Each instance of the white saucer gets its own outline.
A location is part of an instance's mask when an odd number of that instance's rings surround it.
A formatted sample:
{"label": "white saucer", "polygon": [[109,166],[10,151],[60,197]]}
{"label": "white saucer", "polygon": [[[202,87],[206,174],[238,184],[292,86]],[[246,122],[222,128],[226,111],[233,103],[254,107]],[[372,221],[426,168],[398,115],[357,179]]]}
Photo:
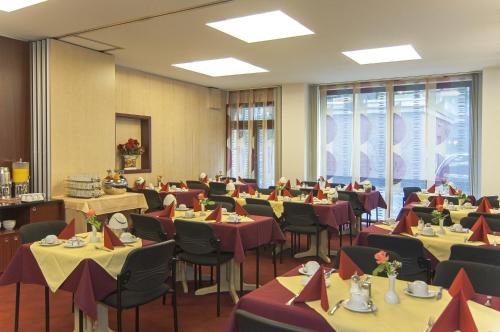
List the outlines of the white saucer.
{"label": "white saucer", "polygon": [[124,240],[120,238],[120,241],[125,244],[135,243],[138,239],[138,238],[134,236],[133,238],[127,241],[128,240]]}
{"label": "white saucer", "polygon": [[451,232],[458,233],[468,233],[469,231],[469,229],[467,228],[463,228],[463,229],[459,231],[457,230],[452,229],[454,228],[449,227],[449,231]]}
{"label": "white saucer", "polygon": [[176,208],[176,211],[186,211],[190,210],[190,209],[186,207],[187,208]]}
{"label": "white saucer", "polygon": [[433,298],[436,296],[437,292],[435,291],[428,291],[428,294],[426,295],[418,295],[411,292],[408,288],[404,288],[403,292],[408,295],[413,297],[422,298]]}
{"label": "white saucer", "polygon": [[185,216],[185,215],[178,218],[183,219],[192,219],[196,217],[196,215],[190,216]]}
{"label": "white saucer", "polygon": [[59,245],[63,243],[63,241],[62,240],[58,240],[52,243],[47,243],[42,240],[43,241],[39,241],[39,244],[42,246],[50,247]]}
{"label": "white saucer", "polygon": [[87,244],[84,242],[79,242],[79,244],[77,245],[71,245],[70,242],[66,242],[64,245],[65,248],[80,248],[85,246]]}
{"label": "white saucer", "polygon": [[437,235],[436,233],[432,234],[426,234],[421,232],[417,233],[422,236],[431,237],[436,237]]}
{"label": "white saucer", "polygon": [[303,275],[310,276],[314,275],[312,274],[306,273],[303,269],[303,267],[299,268],[298,272]]}
{"label": "white saucer", "polygon": [[363,313],[369,313],[373,312],[377,310],[377,308],[373,303],[371,308],[370,309],[367,305],[365,308],[355,307],[350,304],[350,300],[345,300],[347,301],[342,302],[342,306],[347,309],[351,311]]}

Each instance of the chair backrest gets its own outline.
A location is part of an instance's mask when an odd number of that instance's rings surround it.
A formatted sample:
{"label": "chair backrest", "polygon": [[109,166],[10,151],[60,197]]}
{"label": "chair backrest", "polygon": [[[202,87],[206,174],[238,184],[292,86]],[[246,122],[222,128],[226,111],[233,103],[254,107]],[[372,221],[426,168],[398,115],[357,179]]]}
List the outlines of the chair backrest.
{"label": "chair backrest", "polygon": [[257,183],[257,180],[253,178],[243,178],[243,181],[247,183]]}
{"label": "chair backrest", "polygon": [[309,187],[314,187],[316,185],[317,181],[303,181],[302,183]]}
{"label": "chair backrest", "polygon": [[340,187],[344,187],[346,185],[342,183],[331,183],[331,187],[335,187],[333,188],[340,186]]}
{"label": "chair backrest", "polygon": [[195,180],[188,180],[187,179],[186,184],[189,189],[200,189],[205,191],[206,194],[208,191],[208,186],[203,183],[199,181]]}
{"label": "chair backrest", "polygon": [[151,212],[158,211],[163,209],[163,202],[158,192],[154,190],[150,189],[138,189],[138,192],[143,193],[144,196],[148,205],[148,210],[146,211]]}
{"label": "chair backrest", "polygon": [[409,197],[411,193],[420,192],[421,190],[421,188],[419,187],[403,187],[403,201],[406,201]]}
{"label": "chair backrest", "polygon": [[227,193],[226,188],[226,184],[225,184],[222,182],[210,182],[209,185],[209,195],[224,195]]}
{"label": "chair backrest", "polygon": [[468,215],[468,217],[473,217],[477,219],[478,218],[481,216],[483,216],[487,219],[500,219],[500,214],[485,213],[479,212],[470,212]]}
{"label": "chair backrest", "polygon": [[484,246],[473,246],[462,244],[456,244],[451,247],[451,251],[450,255],[449,260],[455,260],[475,262],[480,263],[492,265],[500,267],[500,247]]}
{"label": "chair backrest", "polygon": [[[378,266],[374,257],[376,253],[383,249],[376,248],[372,247],[360,246],[345,246],[341,248],[341,249],[335,260],[334,265],[335,269],[339,267],[340,259],[341,254],[345,254],[350,257],[355,264],[361,269],[363,273],[372,274],[373,270]],[[390,262],[394,260],[402,261],[402,258],[396,253],[392,251],[388,250],[384,250],[389,257]]]}
{"label": "chair backrest", "polygon": [[132,213],[131,217],[133,224],[134,234],[139,238],[157,242],[162,242],[167,240],[166,230],[164,228],[162,224],[156,217],[140,214],[136,214]]}
{"label": "chair backrest", "polygon": [[247,204],[258,205],[260,205],[271,206],[269,201],[267,200],[262,199],[246,198],[245,200]]}
{"label": "chair backrest", "polygon": [[268,189],[264,188],[260,188],[262,189],[259,189],[260,193],[266,195],[267,195],[271,194],[274,190],[275,189],[266,188]]}
{"label": "chair backrest", "polygon": [[238,332],[311,332],[314,330],[311,330],[291,325],[279,322],[256,315],[240,309],[237,309],[235,314],[236,323]]}
{"label": "chair backrest", "polygon": [[499,201],[499,197],[497,196],[483,196],[477,201],[477,205],[481,204],[481,203],[483,199],[487,199],[489,202],[492,208],[494,208],[498,209],[500,204]]}
{"label": "chair backrest", "polygon": [[300,226],[304,226],[319,225],[319,221],[317,216],[312,205],[311,204],[292,202],[283,202],[284,208],[283,216],[287,224],[291,225]]}
{"label": "chair backrest", "polygon": [[357,193],[353,192],[345,191],[338,191],[338,200],[345,201],[349,201],[353,210],[357,216],[361,215],[364,211],[363,207]]}
{"label": "chair backrest", "polygon": [[470,229],[474,224],[477,220],[477,217],[463,217],[462,219],[461,217],[460,223],[464,228],[468,228]]}
{"label": "chair backrest", "polygon": [[472,228],[472,226],[482,214],[484,216],[488,225],[492,232],[500,232],[500,219],[498,215],[492,214],[471,213],[469,213],[468,217],[473,219],[474,220],[471,225]]}
{"label": "chair backrest", "polygon": [[[432,221],[432,212],[436,210],[436,208],[428,207],[418,207],[416,206],[412,208],[413,212],[426,223],[431,223]],[[444,226],[451,226],[453,223],[450,212],[448,209],[443,209],[442,213],[444,217]]]}
{"label": "chair backrest", "polygon": [[164,242],[155,244],[134,249],[128,255],[118,277],[119,282],[122,289],[141,292],[156,288],[162,285],[170,274],[170,270],[172,266],[172,260],[174,253],[175,244],[174,240]]}
{"label": "chair backrest", "polygon": [[205,223],[197,221],[192,221],[177,219],[175,223],[176,230],[175,239],[177,246],[185,252],[190,254],[201,255],[217,252],[220,246],[220,241],[215,235],[211,226]]}
{"label": "chair backrest", "polygon": [[[235,202],[234,198],[226,196],[216,195],[210,195],[208,198],[216,203],[215,208],[218,204],[222,204],[224,208],[226,208],[229,212],[233,212],[235,207]],[[213,204],[212,207],[214,207]]]}
{"label": "chair backrest", "polygon": [[251,215],[264,216],[275,218],[273,209],[269,206],[268,205],[256,204],[247,204],[242,207]]}
{"label": "chair backrest", "polygon": [[461,268],[464,268],[476,292],[485,295],[500,296],[500,275],[500,267],[491,265],[472,262],[453,260],[441,261],[437,266],[433,282],[434,285],[441,286],[445,288],[449,288]]}
{"label": "chair backrest", "polygon": [[66,222],[61,220],[57,220],[53,221],[48,221],[32,223],[21,226],[19,230],[20,237],[23,244],[27,243],[31,243],[42,240],[44,238],[48,235],[59,235],[66,226]]}
{"label": "chair backrest", "polygon": [[236,178],[234,177],[221,177],[220,180],[222,181],[226,181],[224,180],[228,179],[233,182],[236,182]]}
{"label": "chair backrest", "polygon": [[168,182],[169,186],[177,186],[175,187],[180,188],[181,184],[180,182],[174,182],[170,181]]}

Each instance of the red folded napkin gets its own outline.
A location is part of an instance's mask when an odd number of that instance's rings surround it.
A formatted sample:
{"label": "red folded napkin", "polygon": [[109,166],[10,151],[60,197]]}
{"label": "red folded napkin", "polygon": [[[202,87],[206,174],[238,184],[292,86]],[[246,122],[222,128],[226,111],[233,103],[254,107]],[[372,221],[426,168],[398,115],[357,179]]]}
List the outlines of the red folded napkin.
{"label": "red folded napkin", "polygon": [[302,182],[298,179],[296,179],[296,186],[301,186],[302,184]]}
{"label": "red folded napkin", "polygon": [[247,193],[251,195],[255,195],[255,189],[254,191],[253,185],[248,185],[247,188]]}
{"label": "red folded napkin", "polygon": [[324,194],[322,190],[319,190],[317,194],[317,198],[321,200],[327,198]]}
{"label": "red folded napkin", "polygon": [[[405,233],[412,236],[413,234],[411,227],[411,219],[410,219],[407,214],[403,219],[398,222],[396,226],[393,230],[391,234],[398,234]],[[418,223],[418,218],[417,220],[417,225]]]}
{"label": "red folded napkin", "polygon": [[246,184],[246,183],[239,175],[238,177],[238,181],[242,184]]}
{"label": "red folded napkin", "polygon": [[357,190],[361,188],[360,184],[356,181],[354,183],[354,189],[356,189]]}
{"label": "red folded napkin", "polygon": [[136,188],[141,189],[145,189],[146,187],[146,181],[145,181],[140,184],[136,184]]}
{"label": "red folded napkin", "polygon": [[430,193],[435,193],[435,184],[432,185],[432,186],[427,189],[427,192]]}
{"label": "red folded napkin", "polygon": [[488,225],[484,216],[480,216],[471,228],[472,234],[469,238],[468,241],[481,241],[489,245],[490,243],[489,244],[488,234],[492,232]]}
{"label": "red folded napkin", "polygon": [[67,240],[75,236],[75,219],[73,218],[70,222],[61,232],[58,236],[59,239]]}
{"label": "red folded napkin", "polygon": [[432,327],[431,332],[452,332],[458,330],[465,332],[476,332],[478,331],[464,295],[460,292],[458,295],[453,297]]}
{"label": "red folded napkin", "polygon": [[312,204],[314,202],[313,193],[312,191],[311,191],[306,198],[304,202],[307,203]]}
{"label": "red folded napkin", "polygon": [[231,197],[235,198],[239,198],[240,190],[239,192],[239,187],[236,187],[231,196]]}
{"label": "red folded napkin", "polygon": [[229,178],[225,178],[224,180],[224,184],[226,184],[226,185],[230,182]]}
{"label": "red folded napkin", "polygon": [[489,201],[486,197],[483,197],[481,200],[481,202],[478,207],[476,211],[477,212],[486,213],[490,213],[491,211],[491,205]]}
{"label": "red folded napkin", "polygon": [[326,180],[325,187],[326,188],[331,188],[331,186],[329,182],[327,181]]}
{"label": "red folded napkin", "polygon": [[436,207],[440,205],[444,205],[444,199],[441,195],[437,195],[439,196],[434,197],[431,201],[429,205],[429,207]]}
{"label": "red folded napkin", "polygon": [[199,200],[194,197],[192,199],[193,211],[196,212],[201,211],[201,206],[199,202]]}
{"label": "red folded napkin", "polygon": [[286,188],[290,189],[291,187],[290,179],[289,181],[288,179],[285,185],[285,189]]}
{"label": "red folded napkin", "polygon": [[416,193],[411,193],[410,195],[404,203],[404,205],[407,205],[413,203],[420,203],[421,201]]}
{"label": "red folded napkin", "polygon": [[326,284],[324,276],[324,272],[321,266],[305,286],[303,289],[295,299],[294,302],[301,303],[301,302],[312,301],[320,299],[321,301],[321,306],[324,311],[328,311],[329,305],[326,289]]}
{"label": "red folded napkin", "polygon": [[222,218],[222,205],[219,204],[216,209],[213,210],[212,213],[205,218],[206,221],[213,220],[214,220],[217,222],[221,222]]}
{"label": "red folded napkin", "polygon": [[169,185],[168,183],[164,184],[162,182],[161,187],[161,191],[164,192],[168,192],[169,190]]}
{"label": "red folded napkin", "polygon": [[457,194],[455,188],[454,188],[451,186],[449,186],[449,194],[451,195],[455,195]]}
{"label": "red folded napkin", "polygon": [[268,196],[268,200],[275,200],[273,201],[277,200],[277,195],[276,190],[272,190],[274,191]]}
{"label": "red folded napkin", "polygon": [[282,195],[288,197],[293,198],[293,196],[287,189],[283,189],[282,191]]}
{"label": "red folded napkin", "polygon": [[112,231],[107,225],[103,225],[103,237],[104,247],[113,250],[115,246],[124,246],[124,245],[120,240]]}
{"label": "red folded napkin", "polygon": [[320,190],[320,185],[318,181],[314,186],[313,189],[316,190]]}
{"label": "red folded napkin", "polygon": [[187,185],[182,181],[180,181],[180,188],[182,189],[186,189],[187,187]]}
{"label": "red folded napkin", "polygon": [[412,211],[414,210],[410,210],[406,216],[407,219],[409,219],[409,222],[412,227],[414,227],[418,226],[419,217]]}
{"label": "red folded napkin", "polygon": [[360,276],[364,274],[364,273],[361,268],[359,268],[355,262],[343,251],[341,251],[340,255],[340,259],[338,271],[339,276],[344,280],[351,278],[351,276],[355,274],[356,273]]}
{"label": "red folded napkin", "polygon": [[469,279],[467,274],[462,267],[457,274],[454,280],[448,290],[449,294],[454,297],[460,293],[462,293],[465,299],[468,300],[473,298],[475,294],[475,291],[473,286]]}
{"label": "red folded napkin", "polygon": [[241,216],[247,216],[248,214],[248,212],[237,202],[235,202],[235,210],[236,214],[240,215]]}
{"label": "red folded napkin", "polygon": [[171,219],[175,217],[175,212],[176,206],[175,201],[169,205],[164,208],[164,210],[159,213],[158,217],[164,217],[171,218]]}
{"label": "red folded napkin", "polygon": [[352,184],[350,183],[345,189],[345,191],[353,192],[352,191]]}

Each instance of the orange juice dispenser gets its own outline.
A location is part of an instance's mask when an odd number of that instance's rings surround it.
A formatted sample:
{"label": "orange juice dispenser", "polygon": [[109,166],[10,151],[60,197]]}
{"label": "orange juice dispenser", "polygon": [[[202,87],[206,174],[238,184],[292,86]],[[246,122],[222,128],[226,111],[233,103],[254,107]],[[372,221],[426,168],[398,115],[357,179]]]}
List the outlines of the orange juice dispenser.
{"label": "orange juice dispenser", "polygon": [[21,194],[29,194],[29,162],[23,162],[21,158],[18,162],[13,162],[12,167],[12,181],[14,184],[14,191],[15,197],[20,197]]}

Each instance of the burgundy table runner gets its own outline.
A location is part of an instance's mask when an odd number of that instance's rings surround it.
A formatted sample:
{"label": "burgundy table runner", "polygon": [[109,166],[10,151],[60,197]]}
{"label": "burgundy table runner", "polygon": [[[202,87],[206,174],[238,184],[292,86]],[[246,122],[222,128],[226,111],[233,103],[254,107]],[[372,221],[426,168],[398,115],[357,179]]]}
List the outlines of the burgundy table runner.
{"label": "burgundy table runner", "polygon": [[193,205],[192,200],[197,197],[200,193],[204,193],[204,190],[200,189],[190,189],[186,192],[178,191],[166,192],[162,191],[159,193],[162,200],[163,201],[165,197],[169,194],[171,194],[175,196],[177,201],[177,204],[184,204],[188,207],[192,207]]}
{"label": "burgundy table runner", "polygon": [[340,226],[344,224],[348,224],[352,222],[356,222],[356,217],[350,203],[346,201],[338,201],[334,204],[317,204],[313,205],[315,211],[318,216],[320,223],[328,226],[338,230]]}

